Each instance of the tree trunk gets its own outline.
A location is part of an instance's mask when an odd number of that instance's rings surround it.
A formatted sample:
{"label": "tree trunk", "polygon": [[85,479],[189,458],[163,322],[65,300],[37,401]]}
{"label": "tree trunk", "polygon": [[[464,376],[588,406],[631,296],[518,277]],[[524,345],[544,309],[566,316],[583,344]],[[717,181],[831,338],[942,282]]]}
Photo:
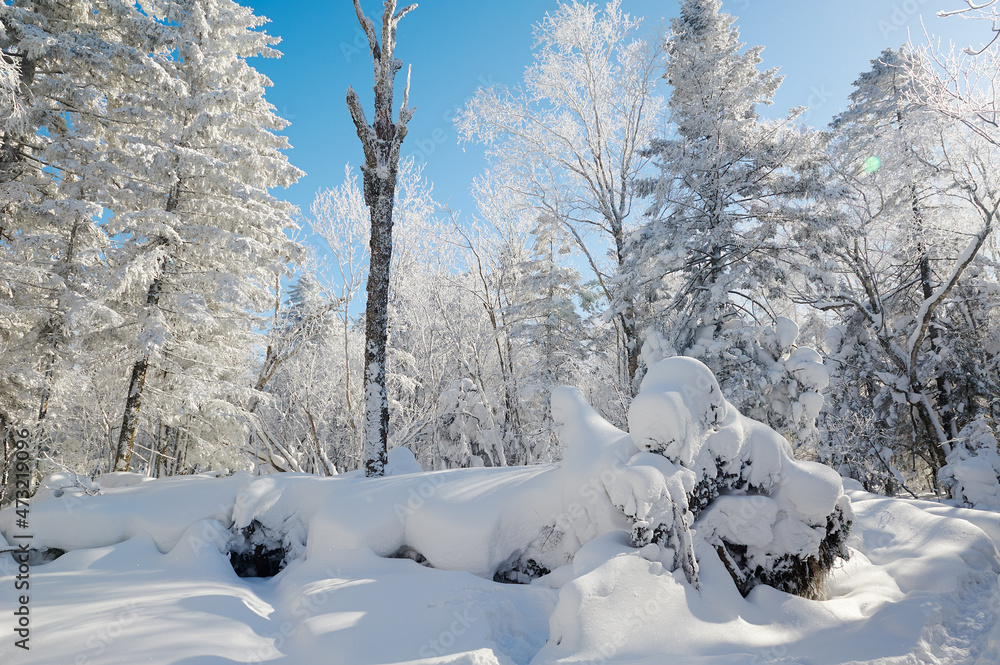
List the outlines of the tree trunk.
{"label": "tree trunk", "polygon": [[[143,391],[149,364],[149,355],[148,350],[134,363],[131,374],[113,468],[116,471],[128,471],[130,465],[138,423]],[[162,278],[158,277],[151,284],[148,291],[146,305],[150,309],[157,307],[162,287]]]}
{"label": "tree trunk", "polygon": [[392,249],[392,218],[400,150],[413,111],[408,106],[409,74],[397,123],[392,121],[394,76],[402,66],[402,62],[394,57],[395,37],[399,20],[417,5],[410,5],[395,12],[396,0],[385,0],[380,44],[374,23],[364,15],[358,0],[353,0],[357,16],[368,39],[374,63],[375,81],[375,117],[373,125],[369,125],[355,91],[348,87],[346,101],[365,153],[365,164],[362,168],[365,201],[370,211],[370,265],[367,289],[364,382],[364,466],[367,477],[383,476],[386,462],[389,420],[386,381],[386,350],[388,334],[388,309],[389,283]]}
{"label": "tree trunk", "polygon": [[13,427],[5,412],[0,411],[0,445],[3,451],[3,456],[0,462],[0,507],[6,505],[8,497],[13,495],[8,486],[10,482],[10,473],[14,460],[14,453],[13,442],[11,438]]}
{"label": "tree trunk", "polygon": [[392,216],[394,183],[388,187],[379,183],[380,192],[371,211],[370,267],[367,285],[365,363],[364,441],[363,458],[367,476],[383,476],[386,457],[389,419],[386,383],[386,351],[388,336],[388,306],[392,241]]}
{"label": "tree trunk", "polygon": [[[138,419],[149,362],[149,353],[147,349],[134,364],[132,369],[119,438],[113,466],[114,471],[128,471],[130,464],[138,423]],[[153,311],[158,307],[163,281],[162,273],[166,264],[166,259],[161,259],[157,276],[151,283],[147,292],[146,307],[147,311]],[[179,175],[174,182],[168,194],[164,209],[168,213],[175,213],[180,202],[181,179]],[[165,244],[166,240],[161,236],[153,245]]]}
{"label": "tree trunk", "polygon": [[636,328],[633,308],[629,305],[619,317],[622,329],[624,350],[626,361],[627,378],[630,391],[633,397],[638,394],[639,387],[637,382],[641,347]]}
{"label": "tree trunk", "polygon": [[[931,299],[933,292],[932,275],[929,256],[923,240],[923,222],[915,183],[910,185],[911,204],[917,231],[921,235],[918,240],[919,268],[922,294],[925,301]],[[938,370],[935,377],[935,400],[941,415],[942,426],[949,437],[956,438],[958,434],[945,377]],[[940,357],[943,350],[938,327],[932,322],[928,330],[928,339],[936,356]]]}
{"label": "tree trunk", "polygon": [[[625,362],[627,385],[630,396],[634,397],[639,393],[638,376],[640,360],[641,345],[635,320],[635,313],[633,305],[630,299],[625,305],[624,311],[618,316],[623,338],[622,343]],[[623,219],[625,215],[619,212],[613,216],[607,219],[612,230],[615,245],[618,274],[622,274],[626,261],[626,240]],[[611,303],[609,294],[609,304]]]}

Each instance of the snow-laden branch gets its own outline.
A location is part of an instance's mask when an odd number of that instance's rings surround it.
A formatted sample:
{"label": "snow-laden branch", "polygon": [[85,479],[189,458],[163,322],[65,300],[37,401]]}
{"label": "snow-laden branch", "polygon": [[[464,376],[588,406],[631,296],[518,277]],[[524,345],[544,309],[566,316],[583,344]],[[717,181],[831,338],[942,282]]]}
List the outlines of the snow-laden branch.
{"label": "snow-laden branch", "polygon": [[964,0],[967,6],[952,10],[938,11],[937,16],[944,18],[959,15],[963,15],[968,18],[991,21],[992,25],[991,29],[994,34],[991,40],[981,48],[975,49],[971,47],[965,48],[965,53],[975,56],[981,55],[1000,39],[1000,16],[995,7],[989,12],[985,11],[996,4],[998,0],[989,0],[977,5],[973,0]]}

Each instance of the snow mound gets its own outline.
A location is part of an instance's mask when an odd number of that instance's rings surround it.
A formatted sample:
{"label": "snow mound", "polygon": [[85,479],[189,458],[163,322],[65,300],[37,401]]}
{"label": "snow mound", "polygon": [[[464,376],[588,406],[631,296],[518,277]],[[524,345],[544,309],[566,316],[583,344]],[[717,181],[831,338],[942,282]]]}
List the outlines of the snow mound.
{"label": "snow mound", "polygon": [[[162,553],[172,549],[189,526],[209,519],[231,528],[230,555],[240,574],[270,576],[295,560],[329,558],[335,552],[369,549],[381,557],[407,557],[441,570],[467,571],[483,578],[525,582],[571,563],[582,545],[609,532],[627,532],[636,550],[654,544],[663,567],[683,571],[688,582],[698,585],[695,533],[726,553],[726,563],[744,594],[761,582],[797,593],[808,593],[836,558],[848,554],[843,547],[851,514],[837,475],[825,467],[793,461],[788,444],[768,427],[741,416],[723,397],[716,379],[704,364],[690,358],[671,358],[651,366],[628,415],[630,435],[602,420],[577,389],[561,388],[552,395],[552,412],[566,451],[563,464],[531,467],[461,469],[423,473],[407,449],[391,450],[388,477],[370,480],[355,472],[322,479],[302,474],[282,474],[253,479],[247,473],[219,479],[217,474],[152,481],[120,474],[91,481],[54,479],[63,488],[40,495],[32,510],[36,546],[69,550],[107,546],[147,533]],[[0,529],[11,532],[13,514],[0,514]],[[715,510],[705,510],[724,494],[725,498]]]}
{"label": "snow mound", "polygon": [[[787,443],[770,429],[741,415],[717,393],[709,370],[691,359],[671,359],[652,367],[628,420],[638,429],[631,436],[602,420],[575,388],[556,391],[552,409],[567,451],[562,465],[418,472],[406,451],[392,455],[393,474],[376,480],[352,473],[326,478],[297,474],[181,477],[138,482],[135,477],[102,479],[54,478],[30,505],[33,546],[69,550],[61,558],[31,568],[33,636],[48,636],[14,659],[27,665],[61,662],[128,663],[222,662],[306,665],[331,661],[362,665],[542,665],[589,662],[613,665],[800,663],[839,665],[847,663],[952,665],[1000,663],[1000,559],[993,538],[1000,538],[997,514],[843,490],[839,477],[827,468],[793,460]],[[275,566],[270,580],[239,578],[230,562],[240,552],[255,565]],[[0,555],[0,588],[12,588],[18,569],[10,556]],[[0,548],[13,539],[16,513],[0,510]],[[15,597],[0,592],[0,616],[16,611]],[[0,642],[0,663],[12,660],[12,640]],[[648,412],[669,407],[676,420]]]}
{"label": "snow mound", "polygon": [[[657,468],[673,482],[655,479],[657,467],[645,459],[633,458],[631,466],[646,466],[647,487],[629,497],[627,489],[609,494],[636,525],[632,543],[637,546],[653,543],[666,547],[674,556],[673,568],[683,568],[689,581],[697,583],[697,563],[689,531],[693,528],[710,544],[724,553],[724,562],[743,593],[764,582],[790,592],[807,595],[821,593],[822,578],[838,558],[847,558],[846,540],[853,517],[838,474],[825,466],[794,460],[789,444],[770,428],[743,416],[724,399],[711,370],[695,359],[679,357],[661,361],[650,368],[627,415],[632,439],[639,448],[667,459],[673,466]],[[655,510],[634,511],[633,506],[653,503]],[[655,490],[656,486],[673,487],[671,491]]]}
{"label": "snow mound", "polygon": [[946,459],[947,464],[939,471],[939,478],[943,486],[949,490],[953,499],[966,506],[989,510],[1000,510],[1000,456],[996,435],[992,426],[985,418],[978,418],[963,428],[951,452]]}
{"label": "snow mound", "polygon": [[[112,474],[99,477],[95,483],[86,479],[63,484],[64,478],[47,478],[42,484],[49,489],[40,490],[32,500],[30,510],[32,538],[32,547],[39,549],[75,550],[109,546],[126,541],[139,535],[148,535],[161,553],[171,551],[190,526],[203,520],[215,520],[231,524],[237,494],[254,480],[247,472],[239,472],[230,477],[218,478],[213,474],[141,480],[139,474]],[[0,530],[10,535],[14,530],[16,515],[10,508],[0,512]]]}
{"label": "snow mound", "polygon": [[[852,494],[857,512],[851,545],[856,548],[850,562],[831,570],[826,600],[810,600],[777,592],[769,586],[759,586],[744,598],[735,588],[724,563],[704,539],[696,540],[702,591],[694,592],[679,573],[671,573],[612,533],[585,545],[576,558],[586,562],[560,589],[559,599],[550,621],[551,638],[532,661],[532,665],[590,662],[653,665],[674,662],[696,665],[778,663],[807,663],[814,665],[926,663],[932,665],[1000,662],[997,620],[999,556],[991,538],[961,517],[933,515],[936,504],[885,498],[858,492]],[[739,506],[723,500],[704,512],[717,513],[716,526],[744,531],[749,516]],[[777,506],[765,497],[756,497],[757,514],[765,524],[777,514]],[[753,533],[764,540],[768,526],[760,526]]]}
{"label": "snow mound", "polygon": [[[628,530],[611,531],[587,541],[564,566],[528,585],[498,584],[464,572],[436,570],[405,560],[378,557],[371,549],[333,550],[295,561],[271,581],[238,579],[226,559],[228,525],[210,519],[192,523],[166,555],[146,533],[110,546],[76,550],[31,571],[33,638],[57,634],[58,639],[32,639],[30,652],[15,651],[11,640],[0,641],[0,661],[37,665],[66,662],[168,664],[182,662],[268,663],[298,665],[339,662],[355,665],[549,665],[587,662],[614,665],[807,663],[814,665],[925,663],[931,665],[1000,663],[1000,631],[997,627],[1000,560],[993,541],[976,523],[1000,537],[1000,522],[995,514],[849,491],[856,512],[850,561],[831,570],[826,600],[809,600],[760,586],[743,598],[716,550],[698,535],[694,541],[700,567],[700,592],[688,584],[681,571],[668,572],[655,545],[634,549]],[[142,483],[144,488],[160,488],[159,500],[182,511],[207,490],[203,481]],[[0,555],[0,588],[11,588],[18,568]],[[723,501],[706,510],[727,513],[736,531],[746,516]],[[0,593],[0,614],[8,616],[16,609],[15,594]],[[777,515],[773,498],[757,497],[763,516]],[[108,499],[128,489],[107,490]],[[290,486],[309,484],[293,477]]]}

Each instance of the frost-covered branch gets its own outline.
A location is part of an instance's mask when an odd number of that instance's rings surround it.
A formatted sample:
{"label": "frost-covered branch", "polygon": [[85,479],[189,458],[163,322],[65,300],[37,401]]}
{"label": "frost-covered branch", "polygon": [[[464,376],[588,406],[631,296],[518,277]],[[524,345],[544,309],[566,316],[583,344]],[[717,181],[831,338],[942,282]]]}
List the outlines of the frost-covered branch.
{"label": "frost-covered branch", "polygon": [[938,11],[937,16],[945,18],[960,15],[970,18],[991,21],[994,35],[987,44],[979,49],[967,48],[965,52],[974,56],[982,54],[1000,39],[1000,16],[994,7],[990,12],[985,11],[996,4],[997,0],[987,0],[979,4],[971,0],[964,0],[967,6],[952,10]]}
{"label": "frost-covered branch", "polygon": [[[535,62],[525,73],[524,87],[512,90],[502,86],[481,88],[455,121],[461,140],[485,143],[493,171],[501,183],[520,198],[522,209],[559,220],[584,255],[606,298],[619,332],[621,358],[626,368],[625,384],[633,391],[641,345],[630,302],[607,279],[624,265],[626,239],[633,229],[632,208],[640,175],[650,160],[642,151],[652,138],[665,102],[657,89],[663,58],[662,40],[642,41],[633,38],[640,21],[622,12],[620,0],[612,0],[604,8],[575,1],[565,3],[537,24]],[[606,261],[588,236],[596,231],[608,251]]]}

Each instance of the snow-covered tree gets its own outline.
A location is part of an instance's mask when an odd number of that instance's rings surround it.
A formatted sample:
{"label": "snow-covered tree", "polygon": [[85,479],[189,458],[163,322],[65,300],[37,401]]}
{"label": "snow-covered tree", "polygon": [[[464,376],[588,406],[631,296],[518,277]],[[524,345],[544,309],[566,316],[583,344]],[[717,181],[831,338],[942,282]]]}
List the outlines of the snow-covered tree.
{"label": "snow-covered tree", "polygon": [[[272,327],[273,341],[261,372],[260,388],[268,394],[259,407],[261,421],[255,433],[259,445],[267,452],[261,461],[275,469],[329,473],[323,456],[339,470],[355,470],[362,465],[363,377],[363,322],[359,316],[360,300],[368,273],[369,215],[354,169],[347,165],[343,182],[335,187],[318,191],[312,206],[307,228],[327,245],[328,250],[312,252],[299,266],[300,275],[288,290],[288,300],[279,305],[278,324]],[[409,178],[405,163],[401,178]]]}
{"label": "snow-covered tree", "polygon": [[1000,62],[1000,48],[991,48],[978,52],[958,51],[953,44],[945,48],[936,42],[932,41],[918,49],[915,56],[904,63],[908,75],[915,85],[908,91],[907,102],[932,111],[957,124],[961,125],[995,147],[1000,147],[1000,131],[994,118],[1000,105],[1000,91],[995,84]]}
{"label": "snow-covered tree", "polygon": [[1000,509],[1000,446],[997,442],[995,425],[989,417],[980,416],[964,427],[954,442],[953,448],[947,457],[947,464],[939,472],[941,485],[949,492],[952,498],[967,506],[992,511]]}
{"label": "snow-covered tree", "polygon": [[815,397],[799,403],[799,393],[813,393],[823,386],[810,382],[799,386],[789,363],[796,335],[777,329],[781,314],[788,309],[783,288],[788,276],[780,255],[785,238],[803,221],[801,204],[809,187],[809,167],[819,147],[812,133],[792,125],[798,111],[777,122],[761,119],[758,107],[770,104],[781,81],[775,70],[760,70],[762,47],[743,48],[733,17],[721,13],[719,0],[686,0],[672,26],[666,49],[668,60],[666,75],[673,90],[668,104],[672,135],[654,140],[649,151],[660,173],[645,183],[655,197],[646,224],[631,239],[629,260],[622,281],[648,334],[644,355],[647,363],[678,353],[703,359],[718,375],[728,398],[744,411],[793,436],[812,431],[816,413]]}
{"label": "snow-covered tree", "polygon": [[281,152],[289,144],[274,132],[286,126],[263,96],[269,81],[246,62],[255,55],[276,56],[276,39],[259,30],[264,20],[230,0],[180,0],[159,6],[157,16],[174,29],[171,57],[164,65],[172,76],[173,86],[137,99],[110,100],[109,106],[140,104],[142,109],[167,108],[135,132],[145,149],[140,154],[114,153],[111,160],[132,177],[130,199],[122,200],[107,231],[120,242],[113,258],[117,272],[112,291],[134,336],[130,345],[134,353],[114,459],[115,469],[128,469],[144,409],[149,419],[187,428],[196,441],[209,439],[217,451],[246,438],[242,424],[251,381],[246,373],[263,323],[258,314],[270,310],[272,289],[296,251],[284,231],[293,227],[291,206],[275,198],[268,189],[291,184],[300,174]]}
{"label": "snow-covered tree", "polygon": [[[369,215],[356,173],[349,167],[340,186],[317,193],[309,226],[330,248],[303,262],[299,279],[292,286],[282,308],[276,343],[274,374],[263,389],[267,395],[258,408],[261,422],[257,433],[262,462],[279,470],[324,470],[314,462],[320,449],[340,471],[363,468],[363,383],[364,323],[359,302],[367,277]],[[411,158],[400,161],[393,208],[394,246],[389,307],[393,324],[387,350],[387,399],[391,410],[390,447],[408,446],[428,469],[441,466],[439,405],[441,396],[453,382],[474,378],[495,422],[505,422],[498,389],[502,386],[488,316],[476,297],[477,281],[461,265],[460,236],[447,216],[440,215],[430,187]],[[301,334],[296,326],[313,318],[309,334]],[[449,463],[472,462],[459,456],[449,459]]]}
{"label": "snow-covered tree", "polygon": [[810,259],[803,269],[808,278],[804,300],[841,318],[827,335],[827,349],[834,372],[830,415],[832,427],[854,413],[892,433],[890,449],[874,451],[892,477],[907,455],[911,472],[925,470],[932,484],[965,423],[984,409],[997,388],[989,370],[990,356],[982,342],[984,313],[992,307],[989,275],[995,262],[987,244],[1000,204],[1000,186],[996,174],[996,149],[968,127],[951,123],[921,100],[937,85],[916,63],[920,55],[907,50],[886,52],[857,83],[850,108],[835,120],[831,157],[835,178],[824,217],[802,240]]}
{"label": "snow-covered tree", "polygon": [[534,413],[533,423],[537,426],[529,434],[534,439],[535,459],[558,458],[558,442],[551,415],[550,398],[553,387],[576,384],[583,374],[586,357],[595,352],[588,321],[584,318],[586,302],[585,291],[578,272],[565,264],[564,257],[572,251],[573,246],[562,225],[550,217],[544,216],[538,219],[532,231],[530,253],[519,265],[519,298],[508,305],[506,314],[511,320],[512,334],[519,343],[528,347],[537,360],[521,370],[521,384]]}
{"label": "snow-covered tree", "polygon": [[170,86],[159,59],[166,42],[164,27],[133,3],[72,1],[61,3],[25,1],[0,4],[2,58],[17,65],[20,75],[16,98],[24,112],[19,122],[5,121],[0,156],[0,269],[7,279],[0,297],[9,320],[7,348],[0,363],[0,382],[12,416],[25,423],[33,422],[41,453],[45,453],[61,428],[70,442],[84,438],[59,423],[86,408],[95,395],[78,379],[89,372],[75,354],[84,347],[110,359],[116,356],[104,331],[120,322],[105,301],[109,239],[100,216],[105,208],[115,210],[107,195],[127,187],[128,180],[107,161],[110,135],[139,154],[129,130],[145,118],[110,107],[107,100],[120,100],[125,107],[138,90],[156,90]]}
{"label": "snow-covered tree", "polygon": [[621,11],[620,0],[612,0],[603,8],[575,1],[562,3],[534,28],[537,47],[534,64],[526,70],[523,89],[493,86],[479,90],[456,120],[461,140],[485,143],[495,181],[517,194],[525,206],[560,223],[582,253],[606,298],[619,330],[619,350],[623,357],[621,384],[633,392],[639,356],[639,340],[631,304],[610,280],[624,264],[626,239],[635,226],[633,211],[637,183],[647,160],[641,153],[659,122],[662,100],[657,88],[662,53],[658,45],[634,37],[640,21]]}
{"label": "snow-covered tree", "polygon": [[1000,15],[997,11],[996,0],[983,0],[978,2],[974,0],[964,0],[966,6],[948,10],[939,11],[938,16],[942,17],[961,16],[968,18],[987,21],[992,24],[991,30],[993,35],[989,42],[978,48],[968,47],[965,52],[971,55],[979,55],[990,49],[1000,38]]}
{"label": "snow-covered tree", "polygon": [[[5,135],[24,119],[24,110],[23,103],[20,97],[21,69],[16,56],[3,54],[0,58],[0,115],[3,119],[2,130]],[[10,41],[2,22],[0,22],[0,39],[5,43]]]}

